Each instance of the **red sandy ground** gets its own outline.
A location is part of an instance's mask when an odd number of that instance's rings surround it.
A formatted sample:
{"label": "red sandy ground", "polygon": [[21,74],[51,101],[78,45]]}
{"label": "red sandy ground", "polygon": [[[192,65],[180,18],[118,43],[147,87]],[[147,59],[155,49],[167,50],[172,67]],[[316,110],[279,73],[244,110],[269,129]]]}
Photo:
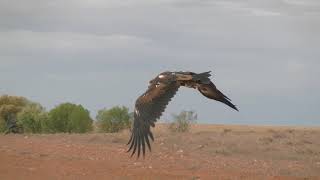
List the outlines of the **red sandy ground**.
{"label": "red sandy ground", "polygon": [[0,135],[0,180],[57,179],[140,179],[209,179],[320,179],[320,128],[270,127],[236,126],[208,125],[195,125],[189,133],[170,133],[165,125],[158,125],[154,132],[156,141],[152,144],[152,153],[147,152],[145,159],[130,158],[125,145],[129,135],[127,131],[114,134],[64,134],[42,135]]}

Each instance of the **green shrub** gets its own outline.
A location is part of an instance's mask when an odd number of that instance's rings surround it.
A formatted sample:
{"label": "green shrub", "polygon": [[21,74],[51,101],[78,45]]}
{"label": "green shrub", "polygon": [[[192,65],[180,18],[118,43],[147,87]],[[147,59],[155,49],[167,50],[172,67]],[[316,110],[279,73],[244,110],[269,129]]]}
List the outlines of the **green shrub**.
{"label": "green shrub", "polygon": [[29,133],[40,133],[43,131],[43,127],[45,122],[47,119],[47,114],[45,110],[40,104],[36,103],[29,103],[28,105],[21,110],[22,111],[18,113],[17,118],[17,123],[21,128],[22,126],[23,131]]}
{"label": "green shrub", "polygon": [[98,111],[98,113],[96,117],[97,121],[97,124],[99,132],[103,132],[112,133],[117,132],[123,129],[131,127],[130,126],[130,120],[129,122],[130,117],[129,112],[127,107],[122,106],[122,107],[117,106],[110,109],[103,109]]}
{"label": "green shrub", "polygon": [[92,130],[92,119],[90,118],[89,111],[84,108],[80,105],[76,105],[71,103],[64,103],[59,105],[53,109],[49,112],[49,117],[46,123],[45,122],[46,130],[47,131],[53,133],[61,132],[76,133],[82,133],[87,132]]}
{"label": "green shrub", "polygon": [[7,131],[6,130],[6,125],[5,121],[1,116],[0,119],[0,133]]}
{"label": "green shrub", "polygon": [[170,123],[169,128],[172,132],[185,132],[189,131],[190,127],[190,125],[196,121],[197,119],[197,114],[193,111],[183,111],[179,113],[181,114],[176,115],[172,115],[173,117],[173,121],[174,122]]}
{"label": "green shrub", "polygon": [[13,120],[8,118],[11,117],[16,117],[17,113],[19,113],[30,101],[23,97],[17,96],[2,95],[1,97],[0,95],[0,132],[4,132],[7,131],[8,133],[7,124],[9,123],[13,123],[13,124],[17,123],[14,121],[10,121]]}
{"label": "green shrub", "polygon": [[80,133],[84,133],[92,130],[92,124],[93,122],[91,118],[90,119],[89,111],[80,106],[80,107],[74,109],[70,115],[69,129],[69,132]]}

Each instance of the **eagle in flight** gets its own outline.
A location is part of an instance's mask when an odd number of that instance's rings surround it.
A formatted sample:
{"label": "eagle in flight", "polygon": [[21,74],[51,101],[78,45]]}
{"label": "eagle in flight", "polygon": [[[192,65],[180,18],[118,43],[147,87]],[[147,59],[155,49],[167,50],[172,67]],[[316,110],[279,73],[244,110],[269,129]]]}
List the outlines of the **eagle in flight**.
{"label": "eagle in flight", "polygon": [[132,151],[131,157],[137,152],[137,157],[139,157],[141,150],[144,156],[145,154],[146,145],[151,152],[151,147],[150,143],[149,138],[154,141],[153,135],[150,129],[151,125],[153,128],[157,119],[161,116],[169,102],[177,92],[180,86],[183,86],[191,88],[198,89],[202,95],[210,99],[216,100],[221,102],[238,111],[237,107],[233,104],[232,104],[230,99],[220,91],[216,87],[209,78],[211,76],[210,71],[198,74],[193,72],[168,72],[168,71],[160,74],[149,82],[149,86],[146,92],[143,94],[136,100],[134,112],[134,119],[131,136],[127,145],[131,144],[127,152]]}

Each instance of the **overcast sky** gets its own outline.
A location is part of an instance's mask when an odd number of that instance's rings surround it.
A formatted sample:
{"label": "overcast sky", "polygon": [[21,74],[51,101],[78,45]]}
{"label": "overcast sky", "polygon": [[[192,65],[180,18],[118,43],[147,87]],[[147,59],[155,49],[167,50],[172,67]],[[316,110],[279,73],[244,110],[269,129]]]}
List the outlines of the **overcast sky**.
{"label": "overcast sky", "polygon": [[169,105],[162,119],[171,119],[170,114],[185,110],[196,110],[200,122],[207,123],[320,125],[320,0],[159,0],[155,1],[145,0],[57,0],[0,0],[0,94],[20,95],[42,104],[49,110],[60,103],[67,102],[81,104],[91,111],[93,118],[99,109],[120,105],[128,106],[132,110],[136,98],[146,90],[149,80],[162,71],[189,71],[200,72],[212,70],[212,79],[218,88],[228,96],[239,108],[241,112],[236,112],[223,104],[206,99],[196,91],[190,89],[182,88]]}

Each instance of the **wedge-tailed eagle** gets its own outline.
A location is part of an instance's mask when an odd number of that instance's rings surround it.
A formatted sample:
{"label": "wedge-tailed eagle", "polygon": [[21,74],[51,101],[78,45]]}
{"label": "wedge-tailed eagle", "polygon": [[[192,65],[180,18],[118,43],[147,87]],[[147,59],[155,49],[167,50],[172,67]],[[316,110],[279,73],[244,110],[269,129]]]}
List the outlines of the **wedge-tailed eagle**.
{"label": "wedge-tailed eagle", "polygon": [[210,72],[199,73],[199,74],[192,72],[164,72],[160,74],[149,82],[149,86],[146,92],[143,94],[136,100],[134,112],[134,120],[132,129],[132,133],[128,143],[130,146],[127,152],[133,151],[131,155],[132,157],[137,151],[137,155],[139,158],[141,150],[144,156],[145,154],[146,145],[148,148],[151,152],[151,147],[149,138],[154,141],[153,135],[150,129],[151,125],[153,128],[157,119],[161,116],[169,102],[177,92],[180,86],[183,86],[191,88],[198,89],[200,93],[206,97],[214,100],[219,101],[238,111],[237,107],[233,104],[232,104],[230,99],[220,91],[216,87],[209,78],[211,76]]}

